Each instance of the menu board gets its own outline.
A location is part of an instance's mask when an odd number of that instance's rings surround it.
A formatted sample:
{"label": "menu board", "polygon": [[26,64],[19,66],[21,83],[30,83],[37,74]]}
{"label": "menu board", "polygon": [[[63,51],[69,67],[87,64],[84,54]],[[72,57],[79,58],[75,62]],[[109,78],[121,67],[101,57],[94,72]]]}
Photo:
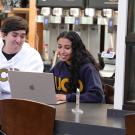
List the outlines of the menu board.
{"label": "menu board", "polygon": [[37,7],[55,7],[70,8],[76,7],[80,8],[84,8],[85,6],[86,0],[37,0]]}
{"label": "menu board", "polygon": [[118,9],[118,0],[88,0],[88,7],[90,8],[94,8],[101,9],[105,8]]}

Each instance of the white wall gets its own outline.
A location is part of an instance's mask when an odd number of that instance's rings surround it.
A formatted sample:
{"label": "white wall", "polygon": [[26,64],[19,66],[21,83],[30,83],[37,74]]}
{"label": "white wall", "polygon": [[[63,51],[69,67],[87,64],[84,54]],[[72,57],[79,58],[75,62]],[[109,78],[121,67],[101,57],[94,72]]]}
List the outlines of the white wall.
{"label": "white wall", "polygon": [[115,86],[114,103],[114,109],[118,109],[121,110],[122,108],[123,103],[124,89],[124,78],[125,62],[125,39],[127,27],[127,15],[128,9],[127,11],[128,5],[128,0],[119,0],[118,7],[118,20],[117,37],[116,54],[116,71],[115,82]]}

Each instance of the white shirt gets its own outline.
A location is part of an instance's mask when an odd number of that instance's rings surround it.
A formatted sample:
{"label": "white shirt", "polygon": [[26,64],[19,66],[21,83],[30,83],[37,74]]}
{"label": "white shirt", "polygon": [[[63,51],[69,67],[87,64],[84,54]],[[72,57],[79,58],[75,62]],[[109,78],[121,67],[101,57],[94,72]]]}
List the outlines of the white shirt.
{"label": "white shirt", "polygon": [[25,42],[22,47],[20,51],[13,57],[9,60],[8,61],[4,55],[3,56],[2,49],[4,44],[2,39],[0,39],[0,92],[5,92],[10,93],[10,86],[8,80],[8,71],[14,69],[16,69],[20,71],[35,72],[43,72],[43,62],[39,53],[27,43]]}

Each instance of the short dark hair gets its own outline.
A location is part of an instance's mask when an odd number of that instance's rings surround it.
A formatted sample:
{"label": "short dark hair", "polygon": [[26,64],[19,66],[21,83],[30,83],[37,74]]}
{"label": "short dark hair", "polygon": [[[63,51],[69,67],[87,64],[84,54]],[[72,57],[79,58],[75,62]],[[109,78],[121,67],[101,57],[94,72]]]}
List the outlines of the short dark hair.
{"label": "short dark hair", "polygon": [[22,17],[18,16],[11,16],[7,18],[3,21],[1,28],[1,32],[5,33],[6,34],[7,34],[12,31],[23,30],[25,30],[27,35],[28,31],[28,24],[26,20]]}

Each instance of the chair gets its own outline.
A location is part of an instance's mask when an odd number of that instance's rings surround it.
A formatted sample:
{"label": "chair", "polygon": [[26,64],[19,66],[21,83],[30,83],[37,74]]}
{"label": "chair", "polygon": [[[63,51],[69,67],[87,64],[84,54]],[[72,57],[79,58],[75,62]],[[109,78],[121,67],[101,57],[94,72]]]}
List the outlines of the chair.
{"label": "chair", "polygon": [[100,70],[104,68],[105,64],[103,58],[101,57],[101,53],[98,53],[99,66],[99,68]]}
{"label": "chair", "polygon": [[113,104],[114,102],[114,87],[108,84],[104,84],[104,88],[105,98],[106,104]]}
{"label": "chair", "polygon": [[56,111],[55,107],[47,105],[47,104],[38,103],[33,101],[30,101],[22,99],[3,99],[5,100],[0,100],[0,120],[1,130],[8,135],[53,135],[53,130],[54,126],[55,116]]}
{"label": "chair", "polygon": [[126,130],[125,129],[126,133],[125,135],[135,135],[135,114],[129,114],[125,115],[125,128]]}

